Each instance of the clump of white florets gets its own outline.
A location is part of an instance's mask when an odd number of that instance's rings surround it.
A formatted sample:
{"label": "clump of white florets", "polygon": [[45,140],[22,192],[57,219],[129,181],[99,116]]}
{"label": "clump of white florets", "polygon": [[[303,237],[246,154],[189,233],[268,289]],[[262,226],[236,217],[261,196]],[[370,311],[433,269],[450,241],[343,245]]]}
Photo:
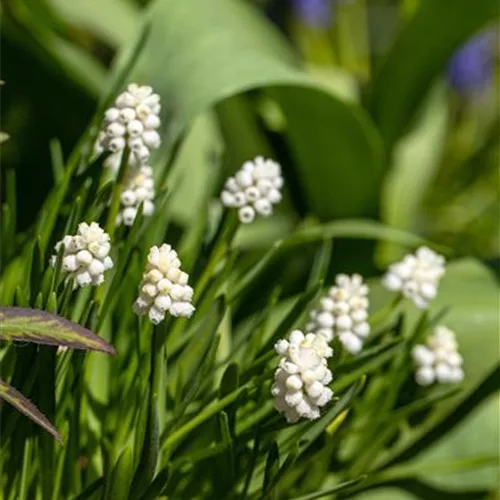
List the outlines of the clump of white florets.
{"label": "clump of white florets", "polygon": [[458,383],[462,381],[464,377],[464,372],[462,367],[463,359],[458,350],[458,345],[453,331],[443,326],[439,326],[434,329],[433,335],[430,335],[427,339],[426,345],[417,345],[412,348],[412,357],[416,366],[415,379],[418,384],[423,386],[427,386],[435,382],[444,383]]}
{"label": "clump of white florets", "polygon": [[175,250],[169,244],[164,244],[160,247],[154,246],[149,251],[146,268],[140,286],[140,294],[134,305],[134,311],[139,315],[147,314],[151,322],[156,325],[163,321],[167,312],[174,316],[190,317],[195,309],[191,302],[193,295],[193,288],[188,285],[188,274],[180,270],[181,263]]}
{"label": "clump of white florets", "polygon": [[356,354],[362,349],[364,340],[370,333],[370,326],[367,320],[369,303],[368,297],[368,286],[364,284],[361,276],[357,274],[350,276],[341,274],[336,277],[336,285],[330,288],[327,296],[322,298],[318,307],[310,313],[310,322],[306,325],[306,329],[324,337],[327,342],[331,342],[334,337],[338,337],[344,348],[351,354]]}
{"label": "clump of white florets", "polygon": [[144,165],[137,169],[131,169],[127,171],[124,182],[124,188],[121,194],[120,199],[121,208],[119,213],[117,223],[122,223],[128,226],[132,225],[137,215],[139,208],[142,202],[142,212],[145,216],[149,216],[153,214],[155,208],[154,203],[155,191],[153,175],[153,171],[150,166]]}
{"label": "clump of white florets", "polygon": [[420,247],[415,254],[406,255],[403,260],[391,265],[383,278],[383,283],[386,288],[392,291],[398,291],[405,297],[410,299],[418,308],[423,309],[427,308],[430,302],[437,294],[438,285],[441,278],[445,273],[445,261],[444,257],[426,247]]}
{"label": "clump of white florets", "polygon": [[281,168],[279,164],[272,160],[261,157],[257,157],[252,161],[245,162],[242,167],[234,176],[228,178],[221,194],[221,201],[224,206],[234,208],[238,208],[238,214],[239,218],[242,223],[251,223],[257,214],[267,217],[272,214],[274,205],[280,202],[282,198],[281,191],[284,182],[281,172]]}
{"label": "clump of white florets", "polygon": [[291,332],[288,340],[281,340],[276,343],[275,350],[281,357],[278,368],[275,373],[275,380],[271,390],[276,408],[279,412],[284,414],[288,422],[293,423],[301,418],[316,419],[320,417],[320,408],[326,405],[332,398],[332,391],[327,385],[332,381],[332,374],[327,365],[327,359],[334,354],[323,336],[312,333],[303,334],[299,329]]}
{"label": "clump of white florets", "polygon": [[160,98],[150,86],[142,86],[132,83],[127,86],[127,90],[120,94],[116,99],[113,106],[105,111],[104,119],[95,149],[96,155],[106,151],[113,153],[105,160],[104,165],[114,170],[118,170],[124,149],[128,145],[130,152],[128,162],[130,166],[136,167],[146,163],[153,149],[157,149],[160,145],[161,140],[157,130],[160,125]]}
{"label": "clump of white florets", "polygon": [[[104,272],[113,267],[113,261],[109,255],[110,251],[110,236],[95,222],[88,224],[84,222],[79,224],[77,235],[67,235],[55,245],[56,252],[59,252],[61,245],[64,245],[64,253],[62,259],[62,271],[68,274],[68,277],[74,277],[76,285],[82,287],[101,284],[104,280]],[[55,266],[57,255],[51,256],[51,265]]]}

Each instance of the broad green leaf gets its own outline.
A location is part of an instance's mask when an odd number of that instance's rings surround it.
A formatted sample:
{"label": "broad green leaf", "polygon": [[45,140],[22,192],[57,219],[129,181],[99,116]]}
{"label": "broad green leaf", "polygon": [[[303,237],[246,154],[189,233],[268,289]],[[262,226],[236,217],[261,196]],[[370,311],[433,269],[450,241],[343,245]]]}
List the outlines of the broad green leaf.
{"label": "broad green leaf", "polygon": [[0,398],[6,401],[37,424],[43,428],[59,441],[62,442],[62,438],[58,431],[42,413],[38,409],[35,405],[15,389],[3,380],[0,380]]}
{"label": "broad green leaf", "polygon": [[[472,259],[463,259],[449,264],[445,275],[440,285],[438,296],[430,308],[431,316],[446,306],[450,311],[444,316],[442,323],[454,330],[457,336],[460,351],[464,359],[465,380],[462,385],[463,390],[459,395],[441,402],[436,412],[422,425],[406,432],[398,446],[392,451],[390,458],[419,444],[426,434],[446,419],[451,419],[438,435],[430,434],[434,438],[418,449],[419,456],[414,459],[424,461],[426,456],[441,460],[457,458],[457,450],[464,454],[461,458],[473,457],[477,455],[494,455],[497,451],[497,441],[492,437],[492,433],[498,432],[499,408],[494,399],[485,402],[475,410],[473,415],[466,417],[483,398],[476,398],[473,394],[478,385],[490,375],[498,362],[499,342],[498,285],[492,273],[478,262]],[[486,474],[483,478],[486,484],[491,484],[492,478],[491,474]],[[475,472],[467,478],[468,484],[474,485]],[[415,308],[408,303],[407,311],[415,313]],[[484,393],[489,394],[495,390],[494,386]],[[465,485],[466,478],[462,473],[460,478]],[[464,432],[470,440],[464,441]],[[375,296],[380,293],[372,288]],[[453,429],[453,434],[446,435]],[[471,398],[469,404],[464,402]]]}
{"label": "broad green leaf", "polygon": [[[373,479],[376,481],[400,479],[422,476],[424,473],[426,478],[432,481],[432,476],[454,474],[458,473],[461,474],[471,472],[477,475],[478,469],[487,468],[498,468],[499,464],[499,459],[498,455],[493,455],[489,456],[482,456],[444,461],[440,462],[426,459],[426,460],[415,464],[399,466],[387,469]],[[463,487],[467,486],[464,483]],[[491,485],[494,487],[495,483]]]}
{"label": "broad green leaf", "polygon": [[173,220],[188,227],[202,214],[206,217],[205,208],[206,200],[212,193],[218,172],[213,163],[213,157],[220,154],[222,146],[220,137],[214,117],[208,113],[203,113],[195,119],[181,146],[177,157],[168,178],[168,185],[172,192],[172,197],[169,203],[169,208]]}
{"label": "broad green leaf", "polygon": [[370,216],[375,214],[383,166],[383,156],[378,134],[362,110],[353,105],[349,106],[326,92],[314,91],[306,91],[302,88],[292,86],[272,90],[272,95],[280,105],[287,120],[285,135],[296,165],[297,174],[301,185],[305,193],[309,208],[324,220],[342,217]]}
{"label": "broad green leaf", "polygon": [[42,344],[105,352],[109,354],[115,354],[114,348],[87,329],[62,317],[39,310],[19,307],[0,307],[0,340],[32,342]]}
{"label": "broad green leaf", "polygon": [[73,24],[85,29],[91,30],[94,35],[101,37],[112,46],[116,47],[128,41],[133,34],[139,19],[139,10],[134,2],[123,2],[119,0],[73,0],[69,2],[62,0],[48,0],[53,8],[57,10],[58,14],[66,20]]}
{"label": "broad green leaf", "polygon": [[370,104],[373,116],[378,124],[385,143],[390,146],[403,134],[415,114],[432,83],[445,67],[454,50],[488,23],[498,19],[498,6],[496,0],[478,0],[474,2],[467,0],[421,0],[419,9],[408,23],[400,32],[389,51],[373,83]]}
{"label": "broad green leaf", "polygon": [[62,37],[56,32],[58,21],[53,19],[50,10],[46,9],[43,3],[39,2],[35,4],[26,1],[16,2],[16,10],[10,9],[5,11],[2,21],[3,34],[15,42],[36,55],[38,59],[54,70],[65,76],[92,95],[98,95],[105,83],[105,72],[103,66],[91,55],[83,49],[72,42]]}
{"label": "broad green leaf", "polygon": [[[167,0],[153,3],[148,13],[153,22],[151,35],[134,74],[136,80],[150,83],[170,107],[172,137],[179,137],[199,114],[225,99],[252,89],[274,87],[273,94],[280,105],[288,121],[287,132],[292,140],[296,163],[310,207],[325,217],[342,214],[366,214],[372,206],[376,187],[380,180],[382,158],[380,140],[368,117],[362,109],[352,104],[347,104],[335,96],[328,87],[316,82],[300,69],[292,52],[272,28],[248,3],[225,0],[190,0],[182,2]],[[358,179],[363,177],[374,181],[369,190]],[[310,130],[302,131],[306,123],[316,123],[315,134]],[[317,183],[317,179],[326,175],[328,182]]]}

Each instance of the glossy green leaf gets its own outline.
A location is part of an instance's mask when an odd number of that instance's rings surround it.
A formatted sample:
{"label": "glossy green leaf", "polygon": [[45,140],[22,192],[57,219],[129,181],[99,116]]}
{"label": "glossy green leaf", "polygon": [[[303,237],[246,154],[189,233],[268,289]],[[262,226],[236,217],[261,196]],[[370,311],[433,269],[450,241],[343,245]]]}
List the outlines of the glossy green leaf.
{"label": "glossy green leaf", "polygon": [[[495,375],[493,371],[498,362],[499,342],[498,285],[494,276],[486,267],[472,259],[463,259],[450,264],[441,283],[438,296],[430,308],[431,315],[446,307],[450,311],[442,318],[442,323],[454,330],[457,336],[460,351],[464,359],[465,380],[462,385],[462,390],[457,396],[441,402],[436,412],[422,425],[407,431],[400,442],[384,460],[381,456],[380,464],[397,457],[422,461],[427,457],[442,460],[456,458],[459,449],[465,456],[460,458],[472,457],[479,455],[493,455],[497,451],[495,439],[492,439],[492,432],[498,432],[499,408],[494,398],[489,401],[484,400],[495,391]],[[457,475],[457,480],[468,486],[477,486],[475,479],[477,473],[472,473],[466,481],[464,475]],[[483,477],[483,484],[490,484],[493,478],[490,473]],[[408,304],[408,313],[415,313],[415,309]],[[374,296],[380,293],[373,289]],[[464,436],[468,436],[469,440],[464,441]],[[451,436],[446,435],[453,431]]]}
{"label": "glossy green leaf", "polygon": [[[191,0],[187,2],[168,0],[153,3],[148,14],[153,22],[151,35],[134,75],[138,81],[148,81],[161,95],[172,117],[171,130],[172,137],[179,137],[197,116],[222,100],[252,89],[271,87],[276,88],[275,98],[281,107],[288,121],[287,132],[293,142],[296,164],[310,206],[322,216],[366,214],[373,206],[373,201],[382,168],[382,156],[380,140],[368,117],[362,109],[352,104],[347,104],[332,93],[330,88],[313,80],[300,69],[292,52],[278,35],[248,3],[225,0]],[[368,177],[375,182],[367,190],[367,184],[352,181],[362,177]],[[313,134],[311,129],[304,131],[305,123],[318,123]],[[317,179],[326,175],[329,182],[318,183]],[[163,71],[167,63],[170,71]]]}
{"label": "glossy green leaf", "polygon": [[17,307],[0,307],[0,339],[11,341],[20,341],[59,346],[63,346],[80,349],[100,351],[109,354],[115,354],[114,348],[87,329],[79,325],[57,315],[34,309]]}
{"label": "glossy green leaf", "polygon": [[122,2],[118,0],[108,0],[104,1],[96,0],[76,0],[69,2],[62,0],[51,0],[52,6],[58,10],[58,14],[65,18],[68,21],[91,30],[95,35],[103,38],[106,42],[115,47],[127,41],[133,33],[140,18],[138,10],[135,3]]}
{"label": "glossy green leaf", "polygon": [[298,178],[306,196],[307,206],[324,220],[343,217],[371,216],[376,214],[376,206],[384,165],[383,153],[378,133],[362,110],[352,104],[348,105],[325,92],[309,91],[296,87],[288,87],[275,90],[272,94],[280,105],[287,120],[286,133],[287,141],[295,162]]}
{"label": "glossy green leaf", "polygon": [[499,18],[498,6],[496,0],[478,0],[474,2],[467,0],[421,0],[419,8],[407,25],[400,32],[389,51],[373,83],[370,106],[385,143],[390,146],[404,133],[414,116],[432,83],[445,67],[454,50],[488,23]]}
{"label": "glossy green leaf", "polygon": [[19,411],[25,415],[48,432],[59,441],[62,442],[62,438],[58,431],[42,413],[38,409],[35,405],[10,385],[4,381],[0,379],[0,398],[6,401]]}

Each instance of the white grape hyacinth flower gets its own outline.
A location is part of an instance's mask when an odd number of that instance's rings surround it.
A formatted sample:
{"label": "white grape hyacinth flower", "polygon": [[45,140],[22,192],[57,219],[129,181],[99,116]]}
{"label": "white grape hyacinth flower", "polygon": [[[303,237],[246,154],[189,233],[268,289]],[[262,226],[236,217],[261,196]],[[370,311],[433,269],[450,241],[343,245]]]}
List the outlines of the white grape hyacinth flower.
{"label": "white grape hyacinth flower", "polygon": [[278,368],[275,373],[275,379],[271,389],[277,411],[283,413],[289,423],[293,423],[302,418],[313,420],[320,417],[320,408],[326,405],[331,399],[334,392],[327,386],[332,380],[332,374],[327,365],[327,359],[333,355],[333,351],[322,336],[311,333],[304,334],[301,330],[295,330],[290,333],[289,340],[279,340],[275,346],[275,350],[281,357]]}
{"label": "white grape hyacinth flower", "polygon": [[238,217],[241,222],[247,224],[252,222],[258,214],[266,218],[273,214],[273,206],[280,202],[282,198],[281,190],[284,182],[278,162],[258,156],[252,161],[245,162],[240,170],[233,176],[228,178],[221,194],[221,202],[226,207],[238,209]]}
{"label": "white grape hyacinth flower", "polygon": [[195,309],[191,303],[193,296],[193,288],[188,285],[189,275],[180,269],[181,263],[175,250],[169,244],[164,244],[159,247],[154,245],[149,252],[145,271],[140,286],[140,294],[134,304],[134,312],[139,315],[148,315],[150,321],[156,325],[164,320],[167,312],[176,317],[184,317],[189,318],[193,313]]}
{"label": "white grape hyacinth flower", "polygon": [[159,94],[154,93],[150,86],[140,86],[132,82],[124,92],[117,96],[113,106],[106,110],[101,128],[95,148],[95,153],[99,154],[106,150],[112,153],[105,161],[103,165],[117,172],[120,165],[124,149],[127,144],[131,152],[128,161],[130,166],[137,167],[145,164],[148,160],[152,150],[159,148],[161,141],[160,136],[157,130],[161,124],[159,115],[161,107]]}
{"label": "white grape hyacinth flower", "polygon": [[131,169],[127,171],[124,183],[124,188],[120,197],[120,210],[117,220],[118,225],[122,223],[127,226],[131,226],[134,222],[142,202],[142,213],[146,216],[152,216],[155,206],[154,204],[155,190],[153,174],[153,169],[149,166],[145,165],[137,169]]}
{"label": "white grape hyacinth flower", "polygon": [[415,253],[405,256],[402,261],[396,263],[391,265],[381,281],[387,290],[400,292],[405,297],[409,299],[420,309],[426,309],[432,300],[436,297],[439,283],[440,280],[445,273],[445,261],[444,257],[437,253],[426,247],[420,247]]}
{"label": "white grape hyacinth flower", "polygon": [[336,277],[336,285],[330,288],[328,294],[320,300],[319,306],[311,312],[310,322],[306,325],[306,329],[324,337],[327,342],[331,342],[333,338],[338,337],[344,349],[351,354],[358,354],[362,349],[364,341],[370,333],[370,326],[368,322],[368,309],[369,305],[368,294],[369,290],[367,285],[363,283],[363,278],[358,274],[351,275],[341,274]]}
{"label": "white grape hyacinth flower", "polygon": [[445,326],[439,326],[434,329],[433,334],[428,337],[425,345],[415,345],[412,350],[412,356],[415,366],[415,379],[418,384],[422,386],[428,386],[435,382],[444,384],[451,383],[460,383],[464,378],[463,363],[463,359],[458,350],[458,346],[454,332]]}
{"label": "white grape hyacinth flower", "polygon": [[[104,273],[113,267],[113,261],[109,255],[111,247],[109,235],[95,222],[89,224],[83,222],[78,225],[78,231],[76,235],[67,235],[55,245],[55,251],[59,252],[61,245],[64,245],[64,253],[62,259],[62,272],[67,274],[70,277],[74,277],[76,286],[84,287],[100,285],[104,280]],[[55,267],[57,254],[51,257],[51,265]]]}

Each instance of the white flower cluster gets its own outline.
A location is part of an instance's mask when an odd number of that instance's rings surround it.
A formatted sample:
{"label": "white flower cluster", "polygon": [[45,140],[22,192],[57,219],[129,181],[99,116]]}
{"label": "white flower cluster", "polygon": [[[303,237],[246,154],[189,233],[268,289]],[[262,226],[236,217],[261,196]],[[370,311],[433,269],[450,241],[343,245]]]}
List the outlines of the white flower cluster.
{"label": "white flower cluster", "polygon": [[327,358],[332,356],[333,352],[322,336],[311,333],[304,334],[299,330],[293,330],[290,335],[288,341],[283,339],[276,343],[275,349],[281,357],[278,368],[275,373],[275,380],[271,390],[276,408],[279,412],[284,414],[288,422],[293,423],[301,418],[316,419],[320,417],[320,409],[330,401],[333,393],[327,386],[332,381],[332,374],[327,365]]}
{"label": "white flower cluster", "polygon": [[281,168],[279,164],[272,160],[261,157],[257,157],[252,161],[245,162],[240,170],[236,173],[234,177],[229,177],[221,194],[221,201],[224,206],[238,208],[238,214],[239,218],[242,223],[251,223],[258,213],[266,218],[271,215],[273,211],[273,205],[278,203],[282,200],[281,189],[284,182],[281,172]]}
{"label": "white flower cluster", "polygon": [[[77,235],[67,235],[54,246],[57,253],[63,243],[64,245],[64,253],[62,261],[62,271],[68,274],[68,277],[74,277],[78,286],[83,287],[92,285],[96,286],[100,284],[104,281],[104,272],[113,267],[113,261],[109,255],[110,249],[109,235],[95,222],[88,224],[84,222],[79,224]],[[51,265],[55,266],[57,255],[51,256]]]}
{"label": "white flower cluster", "polygon": [[336,286],[331,287],[327,295],[320,300],[319,307],[311,312],[311,321],[306,325],[306,329],[324,337],[328,343],[337,335],[345,350],[354,355],[362,350],[364,339],[370,334],[370,326],[367,321],[369,303],[368,296],[368,287],[364,284],[361,276],[357,274],[350,276],[341,274],[336,277]]}
{"label": "white flower cluster", "polygon": [[432,335],[427,338],[427,345],[417,345],[412,348],[412,357],[416,366],[415,379],[418,384],[422,386],[427,386],[436,381],[440,383],[458,383],[462,381],[464,377],[464,372],[462,368],[463,360],[458,351],[458,345],[453,331],[443,326],[437,326]]}
{"label": "white flower cluster", "polygon": [[444,257],[426,247],[420,247],[415,254],[406,255],[403,260],[391,265],[381,281],[388,290],[401,292],[403,296],[410,299],[419,309],[426,309],[431,301],[437,294],[438,285],[441,278],[445,273],[445,261]]}
{"label": "white flower cluster", "polygon": [[128,226],[132,225],[136,217],[140,204],[142,203],[142,211],[145,216],[149,216],[153,214],[155,208],[154,203],[155,191],[153,175],[153,169],[149,166],[145,165],[135,169],[128,169],[124,182],[124,188],[121,194],[120,200],[121,204],[121,209],[118,215],[117,223],[120,224],[122,223]]}
{"label": "white flower cluster", "polygon": [[125,146],[129,145],[130,153],[128,161],[130,166],[137,167],[147,162],[152,149],[157,149],[160,145],[160,137],[156,129],[160,126],[159,112],[161,107],[159,95],[153,92],[151,86],[140,86],[132,82],[125,91],[116,98],[114,105],[105,112],[104,120],[95,149],[96,155],[108,150],[112,153],[103,164],[115,171],[119,168]]}
{"label": "white flower cluster", "polygon": [[193,295],[193,289],[188,284],[188,274],[180,270],[181,263],[175,250],[169,244],[164,244],[160,247],[154,246],[149,251],[146,268],[140,286],[140,294],[134,305],[134,311],[139,315],[147,314],[151,322],[156,325],[163,321],[167,311],[173,316],[191,317],[195,309],[191,302]]}

